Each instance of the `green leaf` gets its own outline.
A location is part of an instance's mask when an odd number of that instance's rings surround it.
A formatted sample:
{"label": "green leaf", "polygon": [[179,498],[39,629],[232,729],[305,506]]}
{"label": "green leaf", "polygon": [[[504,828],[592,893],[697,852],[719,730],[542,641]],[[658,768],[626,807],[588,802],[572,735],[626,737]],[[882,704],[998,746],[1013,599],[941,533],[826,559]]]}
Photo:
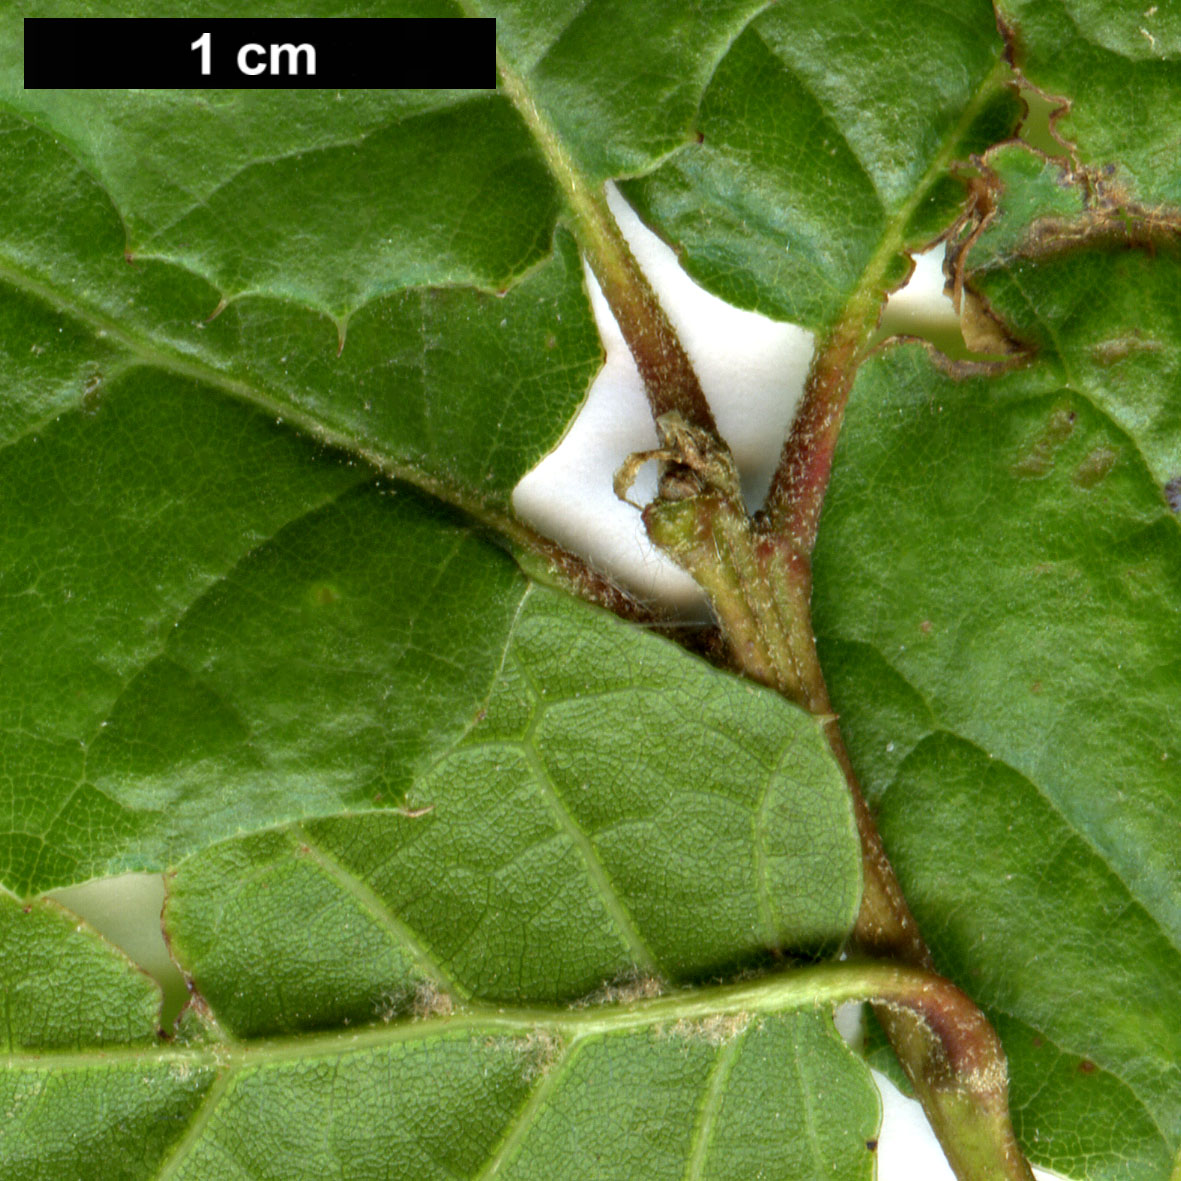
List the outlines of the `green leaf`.
{"label": "green leaf", "polygon": [[[219,97],[213,93],[102,91],[34,91],[21,101],[22,113],[66,136],[114,208],[129,211],[122,227],[131,259],[167,261],[203,278],[229,300],[248,294],[276,297],[345,319],[364,303],[402,288],[445,285],[503,286],[545,257],[558,209],[552,184],[527,134],[506,103],[490,92],[315,92],[297,106],[282,91],[256,91]],[[309,141],[305,126],[309,117],[320,127]],[[154,162],[146,171],[137,165],[146,155]]]}
{"label": "green leaf", "polygon": [[1181,204],[1181,177],[1174,162],[1180,123],[1176,99],[1181,80],[1181,17],[1173,4],[1130,5],[1112,0],[998,0],[999,19],[1007,25],[1015,64],[1036,87],[1066,100],[1067,108],[1055,125],[1060,136],[1066,139],[1079,162],[1097,171],[1103,192],[1115,204],[1133,203],[1148,208]]}
{"label": "green leaf", "polygon": [[[0,1147],[5,1177],[83,1176],[98,1178],[311,1178],[340,1170],[351,1178],[489,1176],[528,1177],[637,1176],[754,1177],[771,1168],[779,1178],[872,1177],[873,1158],[864,1141],[877,1129],[877,1101],[867,1075],[826,1021],[804,1012],[825,985],[760,986],[675,995],[632,1005],[507,1011],[485,1006],[449,1017],[434,1015],[312,1035],[245,1041],[225,1039],[211,1022],[193,1018],[184,1041],[152,1045],[152,1025],[127,1021],[128,992],[138,1000],[145,982],[113,951],[53,913],[28,912],[3,899],[0,910],[5,952],[0,977],[10,1015],[7,1068],[0,1077],[7,1126]],[[57,996],[45,994],[37,957],[68,963]],[[839,1102],[817,1112],[811,1094],[821,1086]],[[322,961],[308,969],[329,984],[333,968]]]}
{"label": "green leaf", "polygon": [[[23,119],[0,115],[7,165],[0,183],[0,277],[6,290],[5,329],[30,345],[5,353],[1,428],[5,442],[14,442],[61,413],[95,408],[130,374],[149,370],[168,388],[190,382],[251,404],[454,500],[503,512],[514,483],[547,451],[579,404],[600,360],[600,348],[582,285],[581,268],[569,237],[559,234],[554,255],[501,297],[459,284],[464,277],[446,269],[397,284],[394,294],[372,296],[346,320],[334,321],[304,290],[310,281],[292,265],[285,285],[254,277],[243,290],[205,279],[201,266],[163,251],[126,261],[128,210],[112,204],[107,177],[85,170],[63,144]],[[306,231],[303,253],[355,274],[349,258],[334,256],[329,244],[349,241],[348,228],[336,222]],[[270,175],[265,199],[234,199],[237,206],[288,226],[272,198],[290,192],[291,181]],[[227,214],[217,224],[226,241],[257,241],[250,226]],[[167,94],[163,99],[140,98],[136,115],[161,117],[156,107],[181,101]],[[384,198],[391,227],[400,218],[396,195]],[[365,197],[335,190],[344,204],[363,205]],[[420,240],[413,226],[401,225],[402,237]],[[306,183],[322,186],[325,174],[316,172]],[[317,152],[307,152],[304,167],[314,168]],[[193,94],[189,105],[199,109],[205,100]]]}
{"label": "green leaf", "polygon": [[[1012,275],[1053,331],[1054,346],[1037,365],[1001,378],[958,381],[939,372],[921,347],[901,347],[861,368],[843,435],[816,554],[816,621],[835,705],[904,889],[941,968],[966,986],[994,1017],[1010,1055],[1015,1113],[1034,1159],[1076,1177],[1166,1177],[1181,1136],[1181,1049],[1174,1015],[1181,1004],[1181,891],[1173,838],[1180,820],[1176,765],[1181,756],[1170,714],[1176,693],[1181,592],[1181,531],[1150,463],[1154,453],[1105,408],[1127,403],[1119,369],[1095,357],[1087,301],[1103,289],[1106,333],[1170,334],[1179,260],[1118,252],[1069,254],[1046,271],[1023,268]],[[1140,314],[1131,324],[1111,317],[1127,300]]]}
{"label": "green leaf", "polygon": [[[181,864],[167,909],[172,948],[204,994],[175,1047],[156,1038],[157,989],[79,926],[43,906],[0,905],[8,1059],[2,1077],[8,1123],[0,1150],[5,1175],[316,1177],[339,1161],[351,1176],[473,1174],[495,1167],[519,1176],[584,1175],[591,1158],[659,1175],[691,1163],[701,1176],[748,1176],[772,1162],[782,1177],[809,1177],[835,1163],[842,1176],[870,1176],[877,1104],[867,1078],[822,1017],[774,1015],[815,1004],[810,993],[725,1004],[695,990],[617,1028],[602,1003],[574,1018],[566,1004],[619,979],[635,994],[762,965],[771,951],[818,950],[843,938],[858,907],[860,860],[849,800],[817,723],[770,693],[712,671],[672,645],[515,575],[500,554],[406,495],[366,484],[269,544],[190,612],[172,647],[124,697],[102,738],[117,765],[104,783],[147,804],[136,838],[202,846],[220,829],[249,827],[285,808],[312,812],[327,785],[409,782],[402,812],[365,812],[229,840]],[[488,634],[468,635],[457,659],[452,596],[476,590],[489,608]],[[428,540],[445,556],[438,583],[415,596],[406,583]],[[367,561],[341,567],[349,547],[328,547],[337,563],[328,574],[316,555],[341,536],[375,543]],[[180,830],[189,796],[206,803],[237,797],[234,809]],[[475,720],[458,739],[447,722],[476,685]],[[119,848],[123,833],[80,822],[99,853]],[[844,1106],[814,1114],[812,1095],[819,1077]],[[279,785],[300,789],[292,805],[276,802]],[[365,699],[380,690],[388,728]],[[595,1001],[620,1001],[628,992],[609,988]]]}
{"label": "green leaf", "polygon": [[[708,670],[665,640],[635,635],[627,625],[550,591],[527,591],[504,642],[503,664],[471,728],[449,749],[443,746],[410,784],[402,812],[342,816],[215,846],[182,865],[168,908],[176,950],[229,1028],[254,1035],[373,1016],[375,1000],[391,990],[407,1004],[420,988],[505,1002],[570,1001],[611,979],[643,974],[681,982],[758,963],[769,949],[830,950],[852,925],[859,899],[860,863],[850,804],[817,724],[772,694]],[[336,966],[333,987],[303,976],[308,955]],[[273,1029],[268,998],[275,988],[294,1006]]]}
{"label": "green leaf", "polygon": [[[750,746],[744,777],[730,783],[744,818],[713,815],[723,802],[678,818],[714,833],[755,822],[772,828],[786,820],[774,781],[780,761],[807,757],[802,776],[827,773],[829,798],[840,808],[841,786],[812,724],[765,693],[754,707],[747,687],[720,678],[661,640],[641,637],[576,605],[541,606],[504,555],[406,492],[373,484],[371,474],[325,456],[235,402],[163,397],[133,384],[94,415],[73,415],[4,455],[13,465],[8,487],[38,486],[44,456],[95,455],[101,471],[70,497],[39,503],[34,490],[17,499],[30,510],[9,515],[8,584],[18,607],[7,613],[5,699],[14,734],[8,749],[28,767],[13,806],[27,818],[6,835],[8,888],[28,892],[117,868],[159,866],[224,835],[291,819],[399,803],[409,788],[428,791],[439,764],[481,708],[511,711],[497,742],[521,741],[533,700],[607,693],[588,720],[565,732],[548,709],[536,720],[547,746],[568,747],[584,778],[559,790],[578,793],[604,771],[590,759],[598,724],[606,725],[636,752],[697,748],[704,767],[733,765],[736,745]],[[836,931],[826,919],[816,929],[820,940],[837,938],[856,906],[855,853],[831,863],[841,890]],[[833,816],[815,818],[820,866],[834,853],[830,840],[854,844],[847,814],[840,835],[824,836]],[[662,790],[660,809],[669,809],[667,771],[632,769],[633,789]],[[695,732],[703,708],[732,743],[720,747]],[[499,757],[482,750],[464,769],[465,779],[491,773]],[[145,438],[174,439],[174,447],[142,462]],[[107,552],[138,555],[134,569],[104,563]],[[811,754],[790,754],[801,726],[810,733]],[[47,551],[69,557],[47,570],[37,556]],[[476,739],[500,719],[495,712],[468,736]],[[776,852],[759,854],[777,876]],[[764,914],[763,931],[782,925]]]}
{"label": "green leaf", "polygon": [[[1166,216],[1128,219],[1119,213],[1087,201],[1080,186],[1056,165],[1019,146],[1005,146],[987,156],[999,190],[999,209],[969,253],[970,283],[986,300],[992,312],[1017,333],[1026,347],[1036,351],[1042,383],[1055,382],[1077,390],[1132,437],[1146,464],[1162,486],[1181,474],[1181,408],[1175,395],[1175,375],[1181,362],[1181,298],[1178,294],[1175,236]],[[1100,249],[1077,249],[1084,245],[1119,247],[1115,255]],[[1135,251],[1121,249],[1130,243],[1144,247]]]}
{"label": "green leaf", "polygon": [[[626,1145],[625,1161],[693,1160],[726,1176],[770,1150],[807,1177],[813,1156],[792,1163],[793,1121],[809,1120],[810,1091],[774,1085],[784,1061],[837,1076],[860,1121],[840,1120],[816,1141],[866,1176],[876,1107],[862,1075],[820,1020],[783,1018],[728,1043],[712,1032],[570,1040],[570,1083],[544,1092],[538,1034],[473,1021],[466,1029],[404,1027],[415,1004],[441,994],[559,1005],[637,970],[686,981],[758,966],[778,949],[818,952],[841,941],[857,909],[860,859],[847,798],[817,725],[772,695],[718,674],[669,644],[528,583],[503,553],[435,505],[270,420],[250,393],[111,349],[92,316],[66,316],[56,297],[18,282],[9,304],[18,340],[47,341],[12,359],[15,390],[35,403],[44,386],[22,369],[48,355],[77,404],[16,427],[1,459],[6,490],[5,755],[22,771],[8,803],[20,820],[5,836],[7,886],[25,892],[129,866],[159,866],[230,834],[300,817],[342,816],[219,845],[182,869],[169,934],[222,1023],[240,1037],[298,1033],[399,1016],[388,1044],[358,1051],[295,1040],[262,1063],[206,1036],[191,1053],[155,1043],[141,976],[131,976],[141,1021],[129,1038],[126,996],[71,959],[12,946],[6,998],[41,1040],[21,1040],[9,1062],[5,1175],[153,1176],[227,1170],[226,1150],[273,1113],[245,1175],[320,1176],[326,1145],[291,1144],[294,1128],[329,1128],[353,1149],[351,1176],[397,1158],[416,1177],[437,1157],[471,1169],[509,1149],[542,1175],[551,1150],[578,1172],[590,1145]],[[98,395],[77,391],[77,376],[105,348],[119,375]],[[581,1081],[600,1056],[631,1078],[594,1094]],[[93,1031],[42,1012],[54,1005],[111,1019]],[[115,1063],[90,1047],[129,1041],[149,1043]],[[579,1144],[552,1142],[581,1113]],[[714,1089],[718,1057],[734,1088]],[[439,1092],[440,1057],[455,1083]],[[647,1120],[667,1119],[652,1145]],[[702,767],[690,783],[670,768]]]}
{"label": "green leaf", "polygon": [[[89,1165],[95,1178],[144,1176],[143,1166],[154,1165],[194,1113],[214,1076],[205,1064],[179,1067],[164,1060],[142,1062],[139,1070],[119,1069],[106,1056],[128,1046],[150,1055],[156,1046],[159,988],[86,927],[50,902],[23,905],[0,895],[0,987],[4,1002],[4,1068],[0,1073],[0,1156],[6,1176],[24,1179],[77,1175]],[[73,1108],[73,1120],[62,1121],[61,1112]],[[58,1062],[59,1068],[47,1070],[37,1062]]]}
{"label": "green leaf", "polygon": [[[5,786],[14,822],[3,836],[3,876],[9,890],[29,892],[128,868],[158,867],[219,836],[289,818],[398,801],[417,762],[431,759],[468,724],[496,673],[525,585],[506,557],[402,491],[374,485],[371,473],[320,451],[242,406],[193,389],[163,390],[150,372],[136,371],[93,413],[70,413],[0,455],[8,503],[3,587],[13,605],[3,614],[3,705],[7,758],[23,772]],[[68,469],[74,482],[59,495],[45,494]],[[447,608],[467,604],[465,628]]]}
{"label": "green leaf", "polygon": [[[540,147],[506,98],[495,92],[435,91],[279,92],[26,91],[21,88],[19,53],[10,53],[4,83],[5,183],[0,179],[0,280],[90,327],[104,342],[99,356],[68,362],[70,374],[99,390],[115,370],[146,364],[225,389],[470,508],[504,511],[513,485],[561,438],[602,356],[571,241],[555,231],[561,200]],[[564,148],[592,181],[649,166],[691,136],[692,113],[716,59],[759,4],[742,0],[693,16],[680,5],[500,6],[498,45],[565,136]],[[645,64],[633,87],[607,89],[595,61],[616,61],[623,45]],[[365,15],[458,15],[455,4],[385,4]],[[43,16],[101,12],[69,1],[44,6]],[[10,15],[0,30],[12,46],[20,42],[19,18]],[[47,408],[39,397],[18,419],[40,422]]]}
{"label": "green leaf", "polygon": [[719,65],[702,99],[696,126],[701,141],[676,154],[657,172],[624,188],[646,219],[677,245],[687,271],[729,302],[824,333],[856,298],[876,301],[908,273],[904,250],[920,246],[945,229],[963,202],[963,188],[947,174],[950,165],[1012,133],[1018,108],[1009,89],[992,7],[985,0],[938,9],[835,0],[831,3],[772,6],[745,30]]}
{"label": "green leaf", "polygon": [[[0,876],[21,895],[105,873],[184,862],[171,879],[167,935],[199,994],[170,1043],[158,1037],[155,987],[91,934],[40,902],[27,911],[5,898],[5,1176],[298,1176],[462,1173],[585,1174],[592,1160],[632,1173],[756,1174],[869,1176],[878,1110],[863,1069],[850,1057],[796,978],[768,978],[788,999],[712,1000],[705,983],[840,946],[859,906],[860,854],[849,801],[818,724],[778,699],[528,580],[475,528],[399,478],[521,538],[507,504],[512,487],[564,431],[601,359],[578,260],[540,144],[499,94],[24,92],[12,55],[2,118],[0,485],[4,491],[1,647],[6,813]],[[648,165],[689,137],[699,90],[754,6],[746,3],[698,19],[622,6],[560,16],[535,61],[540,27],[508,18],[501,47],[544,102],[586,175]],[[663,74],[614,99],[615,156],[571,130],[603,80],[582,67],[594,43],[618,45],[619,20],[637,22],[642,56],[661,38]],[[679,983],[697,987],[632,1018],[618,1002]],[[841,1105],[812,1110],[820,1078]]]}
{"label": "green leaf", "polygon": [[[6,900],[2,986],[10,1036],[4,1081],[10,1122],[0,1150],[6,1177],[36,1177],[47,1166],[96,1178],[167,1176],[314,1177],[335,1162],[351,1176],[436,1175],[584,1176],[592,1160],[609,1160],[608,1175],[753,1175],[771,1163],[781,1177],[812,1177],[820,1167],[869,1178],[877,1110],[873,1088],[823,1016],[789,1014],[826,997],[794,977],[772,976],[738,994],[672,993],[649,1013],[618,1009],[618,1001],[764,964],[768,953],[833,945],[850,927],[858,904],[860,859],[849,799],[817,723],[772,694],[712,671],[668,643],[515,576],[521,587],[495,678],[472,727],[414,779],[403,811],[349,815],[233,839],[194,855],[172,875],[166,921],[172,948],[201,996],[174,1045],[154,1039],[155,988],[75,924]],[[427,661],[417,692],[444,696],[451,671]],[[416,635],[448,615],[444,599],[414,621]],[[812,1112],[818,1078],[843,1106]],[[165,716],[146,747],[151,752],[174,731]],[[131,1160],[118,1146],[147,1126]],[[129,1027],[129,993],[141,1018]],[[699,768],[689,783],[671,770]]]}
{"label": "green leaf", "polygon": [[534,103],[546,114],[560,140],[590,183],[642,173],[694,139],[696,107],[719,61],[751,18],[766,6],[763,0],[717,0],[707,5],[686,5],[677,0],[647,0],[642,5],[623,0],[473,0],[468,6],[474,13],[496,16],[498,50],[506,66],[521,79]]}
{"label": "green leaf", "polygon": [[[848,801],[816,725],[777,699],[527,579],[482,531],[546,552],[510,510],[512,487],[563,435],[601,361],[574,235],[587,232],[566,177],[593,195],[612,177],[715,293],[823,333],[869,325],[915,249],[945,230],[964,206],[954,166],[1013,133],[1019,107],[989,4],[890,9],[879,5],[507,0],[465,7],[497,16],[503,92],[25,92],[16,13],[0,15],[0,883],[22,895],[122,869],[172,866],[167,917],[171,945],[198,993],[171,1043],[155,1035],[155,989],[112,950],[45,903],[0,902],[0,972],[6,1015],[4,1176],[490,1175],[868,1176],[875,1105],[808,990],[819,969],[768,972],[780,957],[831,954],[850,930],[861,880]],[[843,727],[940,964],[991,1008],[1010,1048],[1019,1128],[1037,1158],[1082,1177],[1166,1176],[1179,1141],[1177,1011],[1176,743],[1168,724],[1177,670],[1176,406],[1177,260],[1167,247],[1175,220],[1173,16],[1099,5],[1008,5],[1008,50],[1036,85],[1066,92],[1088,188],[1016,146],[982,158],[985,190],[1004,201],[971,252],[971,281],[1038,359],[996,381],[952,382],[912,348],[870,362],[861,375],[817,558],[817,619]],[[38,15],[128,14],[153,7],[44,1]],[[366,15],[460,15],[456,4],[369,4]],[[1097,241],[1119,220],[1158,257]],[[1110,114],[1129,109],[1137,143]]]}

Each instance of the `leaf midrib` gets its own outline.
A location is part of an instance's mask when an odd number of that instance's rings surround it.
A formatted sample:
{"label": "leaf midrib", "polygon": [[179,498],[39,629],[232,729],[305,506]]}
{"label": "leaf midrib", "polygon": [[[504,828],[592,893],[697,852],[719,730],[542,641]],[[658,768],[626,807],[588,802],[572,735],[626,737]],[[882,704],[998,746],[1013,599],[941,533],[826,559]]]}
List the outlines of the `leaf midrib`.
{"label": "leaf midrib", "polygon": [[681,1022],[692,1023],[719,1016],[768,1015],[829,1006],[883,994],[903,995],[922,974],[887,962],[860,963],[845,961],[789,970],[752,981],[707,987],[680,989],[625,1005],[503,1006],[476,1001],[459,1007],[451,1015],[404,1019],[360,1029],[303,1032],[242,1042],[221,1042],[190,1047],[163,1044],[119,1046],[101,1044],[88,1049],[25,1050],[3,1056],[5,1069],[60,1071],[122,1064],[207,1066],[236,1071],[307,1059],[347,1055],[449,1035],[480,1034],[527,1037],[541,1030],[570,1041]]}
{"label": "leaf midrib", "polygon": [[[581,1045],[608,1035],[644,1030],[674,1029],[692,1037],[694,1024],[725,1015],[743,1018],[743,1028],[750,1028],[750,1018],[826,1008],[844,1002],[879,997],[904,998],[922,990],[925,974],[884,962],[822,964],[736,984],[682,990],[624,1005],[506,1009],[477,1002],[452,1015],[402,1020],[357,1031],[297,1034],[247,1043],[221,1042],[185,1048],[171,1046],[95,1047],[90,1050],[27,1052],[6,1055],[5,1068],[62,1073],[70,1070],[167,1068],[181,1078],[196,1068],[215,1072],[216,1076],[194,1110],[185,1129],[154,1175],[158,1181],[176,1174],[239,1079],[250,1072],[298,1061],[367,1053],[439,1038],[487,1039],[507,1036],[527,1041],[541,1033],[557,1039],[563,1048],[555,1065],[530,1092],[497,1148],[491,1150],[486,1170],[492,1171],[528,1133],[534,1116]],[[722,1095],[725,1070],[737,1055],[739,1037],[728,1055],[723,1046],[706,1083],[703,1110]],[[709,1119],[697,1131],[708,1135]],[[692,1158],[701,1159],[707,1145]]]}
{"label": "leaf midrib", "polygon": [[[1013,80],[1012,68],[1002,55],[997,60],[976,89],[908,197],[885,219],[886,225],[878,244],[846,302],[838,323],[866,315],[862,305],[868,302],[873,305],[882,299],[881,284],[891,261],[905,249],[904,234],[906,227],[937,179],[946,172],[962,139],[987,102]],[[839,333],[839,326],[832,330],[834,335]]]}

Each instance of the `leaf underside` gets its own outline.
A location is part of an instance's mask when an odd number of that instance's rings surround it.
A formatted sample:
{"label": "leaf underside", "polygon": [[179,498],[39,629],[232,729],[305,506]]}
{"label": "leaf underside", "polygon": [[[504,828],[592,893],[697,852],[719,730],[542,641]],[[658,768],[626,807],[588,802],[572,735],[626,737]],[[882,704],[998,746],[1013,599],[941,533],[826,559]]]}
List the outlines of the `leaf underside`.
{"label": "leaf underside", "polygon": [[[1175,428],[1181,255],[1096,246],[1030,263],[1042,241],[993,252],[985,235],[978,281],[994,310],[1028,327],[1039,361],[1001,377],[957,380],[939,373],[925,350],[912,344],[866,364],[858,375],[816,553],[816,626],[833,697],[900,879],[942,970],[965,984],[994,1020],[1010,1056],[1015,1120],[1038,1140],[1039,1159],[1069,1176],[1168,1176],[1181,1136],[1181,881],[1176,856],[1180,748],[1172,718],[1181,667],[1181,525],[1165,491],[1170,473],[1181,469]],[[1009,201],[1034,173],[1020,167],[1006,170]]]}
{"label": "leaf underside", "polygon": [[[19,1177],[572,1176],[871,1177],[878,1108],[864,1070],[808,1008],[611,1024],[637,996],[743,976],[771,980],[786,960],[832,954],[851,928],[860,889],[857,840],[841,778],[814,723],[775,697],[526,577],[484,530],[513,531],[511,489],[567,430],[602,359],[578,255],[544,151],[504,96],[493,92],[41,92],[21,89],[18,17],[1,14],[0,37],[0,883],[29,903],[0,899],[0,983],[6,1011],[0,1172]],[[1075,173],[1012,144],[970,166],[990,177],[999,210],[967,254],[967,281],[1029,355],[1006,375],[953,380],[912,344],[865,362],[853,393],[816,553],[816,631],[843,730],[906,892],[940,967],[986,1007],[1010,1055],[1015,1123],[1030,1157],[1075,1178],[1167,1179],[1181,1142],[1177,737],[1179,444],[1178,29],[1171,9],[1003,2],[1008,53],[1030,83],[1072,103],[1055,125]],[[497,15],[499,50],[588,186],[613,177],[699,280],[722,297],[824,333],[903,278],[910,250],[944,232],[964,206],[955,168],[1013,132],[1020,110],[991,5],[897,8],[855,0],[818,4],[529,3],[413,5],[414,15]],[[125,869],[169,870],[165,932],[198,997],[169,1041],[159,1037],[157,986],[41,892]],[[77,15],[81,5],[46,1],[35,15]]]}

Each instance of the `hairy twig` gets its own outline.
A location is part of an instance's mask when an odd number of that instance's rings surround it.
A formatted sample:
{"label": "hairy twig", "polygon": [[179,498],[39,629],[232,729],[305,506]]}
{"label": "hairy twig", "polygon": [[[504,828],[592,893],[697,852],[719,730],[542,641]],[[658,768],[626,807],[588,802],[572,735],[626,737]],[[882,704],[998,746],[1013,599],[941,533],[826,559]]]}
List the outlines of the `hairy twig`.
{"label": "hairy twig", "polygon": [[[658,420],[667,470],[679,476],[662,482],[662,497],[644,511],[650,536],[703,586],[719,619],[733,669],[770,686],[821,718],[831,747],[845,774],[862,844],[863,891],[852,945],[857,952],[929,973],[934,965],[891,867],[843,743],[818,660],[810,617],[811,569],[805,542],[815,521],[797,536],[758,529],[746,514],[730,455],[710,453],[703,436],[672,414]],[[1031,1174],[1013,1134],[1007,1107],[1007,1067],[998,1042],[982,1013],[965,997],[951,1010],[921,1014],[891,1001],[878,1001],[877,1014],[924,1107],[949,1160],[961,1181],[1030,1181]],[[783,520],[807,522],[824,484],[801,484],[807,503],[799,514],[788,511]],[[970,1060],[957,1047],[959,1033],[970,1028],[976,1041]],[[808,471],[831,462],[831,446],[825,445],[820,459]],[[844,398],[843,382],[824,386]],[[838,408],[827,421],[840,423]]]}
{"label": "hairy twig", "polygon": [[[802,407],[784,450],[764,514],[755,523],[746,513],[732,456],[721,438],[691,365],[655,295],[623,239],[602,194],[583,177],[519,78],[501,61],[501,84],[530,128],[564,194],[579,241],[595,273],[639,369],[658,430],[660,448],[634,456],[617,477],[616,490],[623,497],[639,463],[656,458],[663,465],[658,499],[643,512],[650,537],[693,575],[709,595],[734,669],[771,687],[820,717],[848,781],[862,842],[864,891],[853,939],[858,950],[924,974],[923,1002],[906,1003],[879,995],[879,1016],[961,1181],[1032,1181],[1013,1134],[1007,1108],[1007,1070],[999,1042],[982,1014],[964,994],[930,974],[931,960],[894,876],[837,729],[816,652],[810,617],[811,553],[857,356],[881,308],[876,281],[864,283],[816,354]],[[873,277],[883,273],[896,245],[885,241],[868,270]]]}

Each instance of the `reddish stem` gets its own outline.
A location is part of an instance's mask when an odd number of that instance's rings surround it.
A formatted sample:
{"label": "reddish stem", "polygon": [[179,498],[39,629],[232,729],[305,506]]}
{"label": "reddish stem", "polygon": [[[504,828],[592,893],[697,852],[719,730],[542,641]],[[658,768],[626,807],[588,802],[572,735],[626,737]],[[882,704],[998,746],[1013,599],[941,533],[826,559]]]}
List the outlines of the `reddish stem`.
{"label": "reddish stem", "polygon": [[815,542],[818,524],[855,368],[854,360],[864,335],[864,316],[850,314],[839,324],[817,350],[810,369],[803,398],[782,453],[766,503],[762,528],[772,534],[787,537],[801,552],[810,554]]}

